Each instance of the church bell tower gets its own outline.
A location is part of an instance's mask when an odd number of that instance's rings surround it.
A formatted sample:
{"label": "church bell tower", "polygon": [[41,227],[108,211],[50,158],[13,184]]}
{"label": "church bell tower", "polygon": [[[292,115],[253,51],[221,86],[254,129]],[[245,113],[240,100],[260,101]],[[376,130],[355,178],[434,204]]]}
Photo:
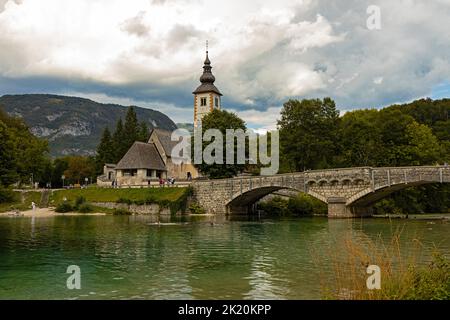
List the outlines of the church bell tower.
{"label": "church bell tower", "polygon": [[194,96],[194,128],[201,126],[201,122],[203,117],[210,112],[215,108],[220,109],[221,107],[221,100],[222,94],[214,84],[215,78],[211,71],[212,69],[208,54],[208,44],[207,42],[206,53],[206,57],[203,68],[203,73],[200,79],[201,85],[193,92]]}

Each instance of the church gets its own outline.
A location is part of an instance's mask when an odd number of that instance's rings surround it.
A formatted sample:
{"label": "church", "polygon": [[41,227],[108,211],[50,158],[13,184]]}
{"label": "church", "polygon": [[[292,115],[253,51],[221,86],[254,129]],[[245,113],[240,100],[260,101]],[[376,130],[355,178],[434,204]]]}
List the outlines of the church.
{"label": "church", "polygon": [[[172,159],[172,149],[176,146],[178,142],[171,141],[171,136],[172,132],[156,128],[151,131],[148,142],[135,142],[120,161],[116,164],[105,164],[103,175],[97,178],[97,184],[100,186],[111,186],[114,181],[119,186],[143,186],[159,184],[160,179],[174,178],[178,181],[183,180],[189,180],[199,178],[200,174],[193,164],[176,164],[178,159]],[[212,68],[207,48],[203,69],[203,73],[200,78],[201,84],[193,91],[194,99],[194,127],[196,128],[200,126],[203,117],[215,108],[220,109],[222,95],[218,88],[214,85],[215,78],[212,72]]]}

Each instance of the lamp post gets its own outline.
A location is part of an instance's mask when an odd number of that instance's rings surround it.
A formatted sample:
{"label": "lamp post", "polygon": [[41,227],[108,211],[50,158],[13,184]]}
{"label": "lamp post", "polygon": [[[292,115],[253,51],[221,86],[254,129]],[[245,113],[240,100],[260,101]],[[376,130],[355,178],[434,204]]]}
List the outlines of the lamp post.
{"label": "lamp post", "polygon": [[66,179],[65,175],[62,175],[61,180],[62,178],[63,186],[63,190],[65,187],[65,177]]}

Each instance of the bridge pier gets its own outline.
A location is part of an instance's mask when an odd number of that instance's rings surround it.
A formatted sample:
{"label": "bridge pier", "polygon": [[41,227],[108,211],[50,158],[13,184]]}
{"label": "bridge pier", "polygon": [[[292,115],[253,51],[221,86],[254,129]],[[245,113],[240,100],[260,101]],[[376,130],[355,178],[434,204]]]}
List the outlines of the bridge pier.
{"label": "bridge pier", "polygon": [[347,206],[346,203],[347,202],[345,198],[340,198],[337,197],[333,198],[328,198],[328,218],[349,218],[364,217],[368,217],[373,215],[373,207],[367,207]]}
{"label": "bridge pier", "polygon": [[196,181],[192,184],[195,200],[210,214],[251,214],[255,211],[252,205],[267,195],[284,190],[290,190],[295,193],[300,192],[305,193],[328,204],[328,218],[353,218],[369,216],[373,214],[372,204],[394,192],[410,186],[415,186],[432,183],[450,183],[450,167],[429,166],[429,167],[372,168],[370,167],[335,169],[300,172],[281,175],[249,177],[215,180],[202,180]]}

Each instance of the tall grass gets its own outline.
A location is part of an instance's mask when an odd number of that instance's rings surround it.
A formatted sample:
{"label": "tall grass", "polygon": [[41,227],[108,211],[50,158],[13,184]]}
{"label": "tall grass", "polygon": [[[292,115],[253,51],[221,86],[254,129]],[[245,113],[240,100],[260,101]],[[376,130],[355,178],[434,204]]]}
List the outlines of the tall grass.
{"label": "tall grass", "polygon": [[[419,264],[420,258],[425,252],[425,248],[418,239],[412,240],[412,249],[406,250],[403,244],[401,231],[397,230],[389,241],[385,241],[380,235],[376,240],[367,239],[356,239],[350,234],[341,239],[329,253],[329,258],[325,260],[313,256],[318,268],[324,268],[324,263],[331,264],[333,275],[319,275],[324,299],[343,300],[450,300],[450,261],[434,247],[432,250],[432,259],[427,265]],[[369,276],[366,272],[368,265],[377,265],[381,270],[381,289],[369,290],[366,283]]]}

